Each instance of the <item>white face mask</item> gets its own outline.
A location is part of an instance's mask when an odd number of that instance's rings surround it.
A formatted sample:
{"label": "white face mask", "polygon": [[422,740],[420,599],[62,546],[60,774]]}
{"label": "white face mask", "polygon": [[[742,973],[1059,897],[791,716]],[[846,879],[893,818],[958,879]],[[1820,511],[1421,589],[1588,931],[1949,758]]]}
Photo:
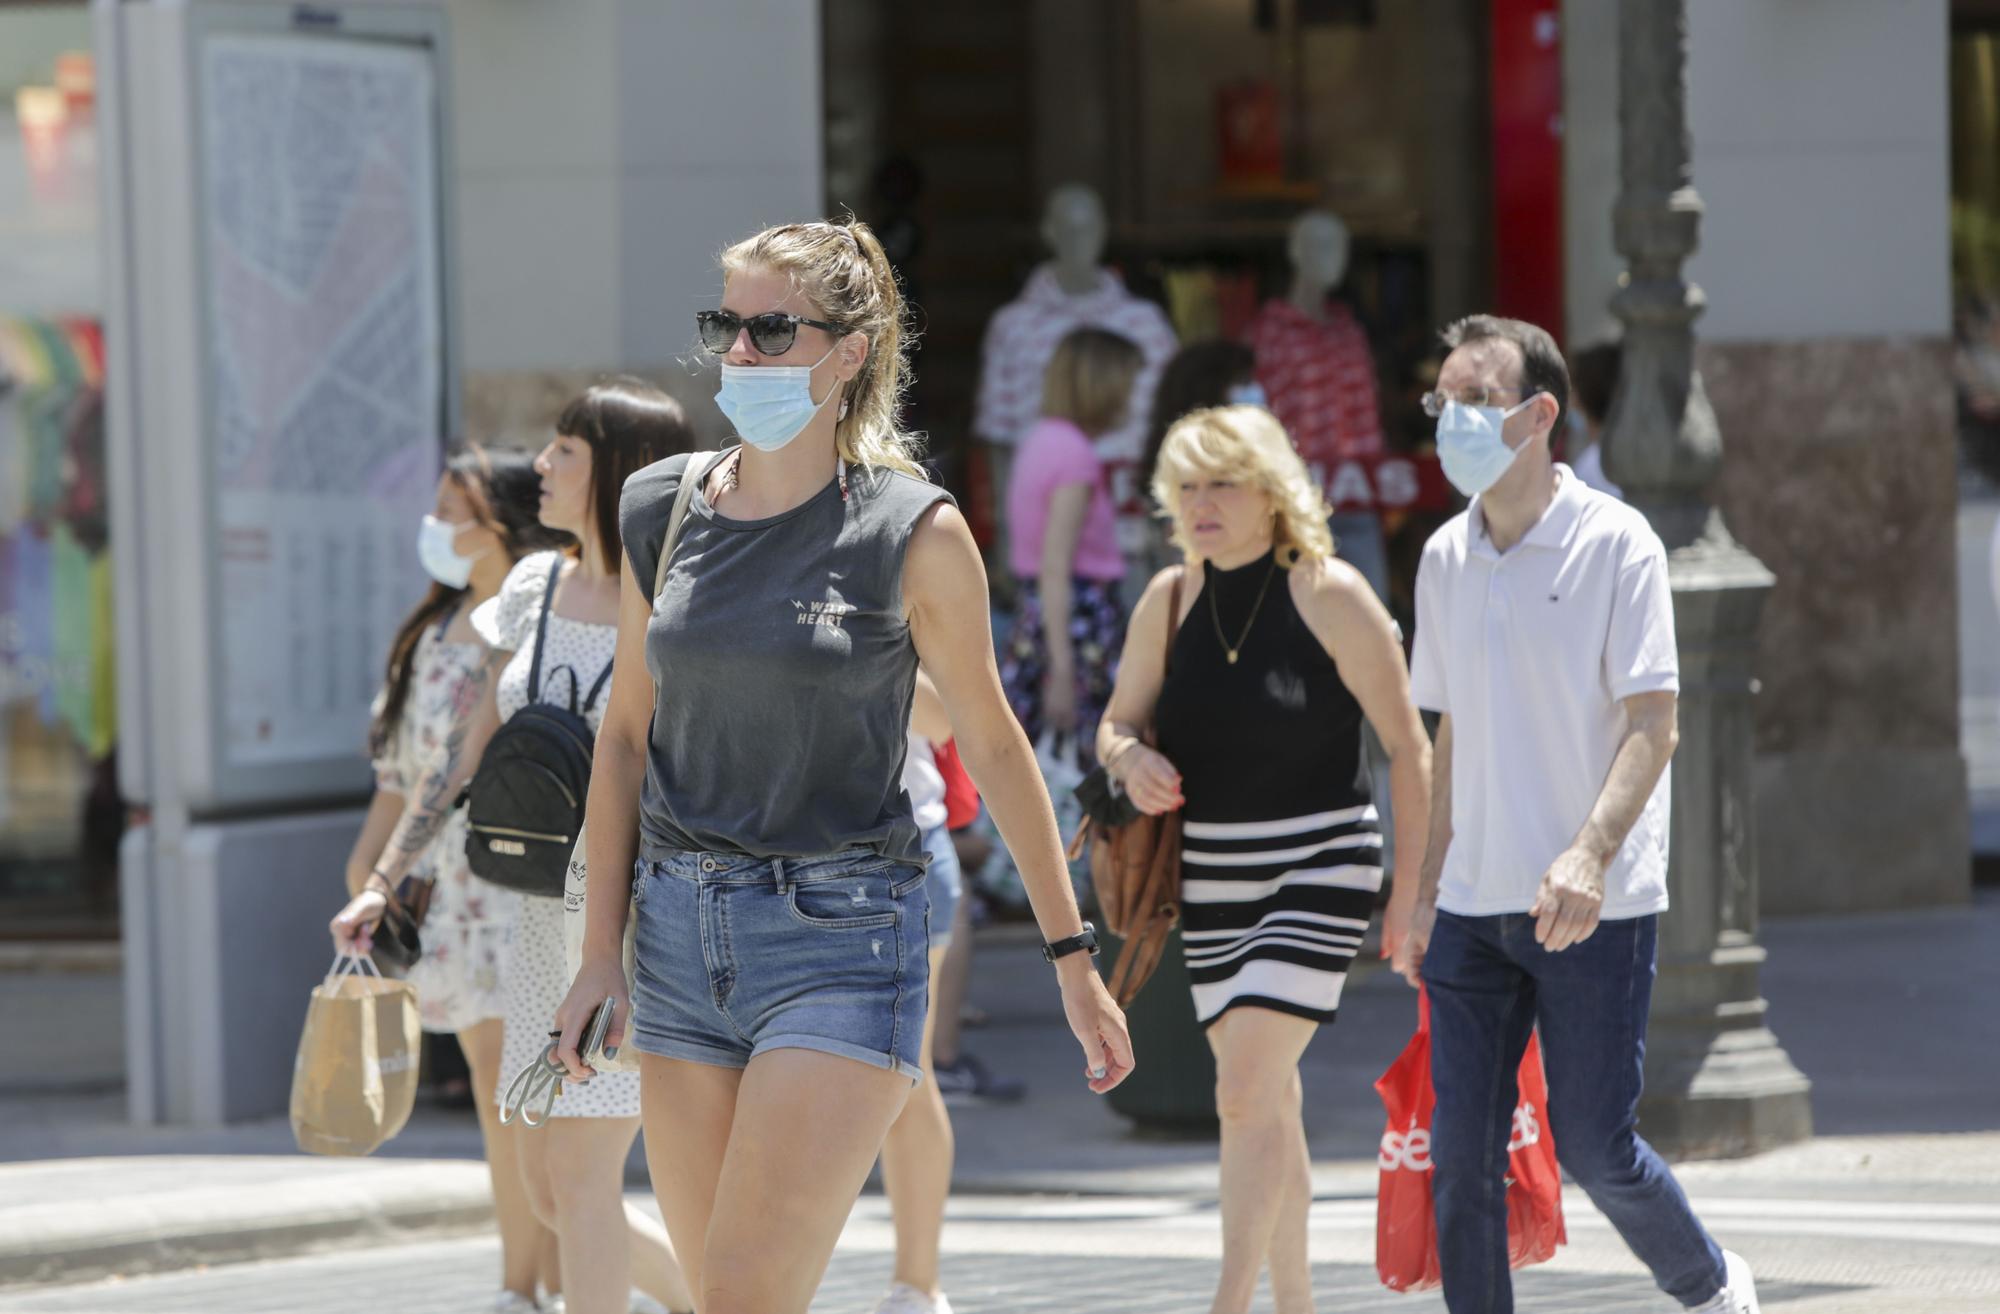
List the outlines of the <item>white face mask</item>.
{"label": "white face mask", "polygon": [[438,583],[448,588],[463,589],[468,585],[471,571],[477,558],[462,555],[455,548],[455,537],[464,526],[455,525],[428,514],[423,517],[417,544],[419,560],[426,572]]}
{"label": "white face mask", "polygon": [[817,404],[811,399],[811,372],[838,350],[838,344],[811,366],[740,366],[723,362],[717,404],[744,442],[763,452],[774,452],[788,445],[840,389],[838,381]]}
{"label": "white face mask", "polygon": [[1436,442],[1443,469],[1451,483],[1467,498],[1485,493],[1504,476],[1527,443],[1515,448],[1508,448],[1501,434],[1504,421],[1524,409],[1540,394],[1536,393],[1509,409],[1490,406],[1477,407],[1454,401],[1447,402],[1436,424]]}

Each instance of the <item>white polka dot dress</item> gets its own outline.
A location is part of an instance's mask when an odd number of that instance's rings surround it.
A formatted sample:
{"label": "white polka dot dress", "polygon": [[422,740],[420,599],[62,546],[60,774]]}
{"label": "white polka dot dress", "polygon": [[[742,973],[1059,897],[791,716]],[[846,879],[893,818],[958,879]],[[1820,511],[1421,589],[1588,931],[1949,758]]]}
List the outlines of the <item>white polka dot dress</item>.
{"label": "white polka dot dress", "polygon": [[[568,992],[570,982],[563,937],[563,901],[559,898],[521,897],[509,936],[502,975],[505,997],[505,1030],[499,1094],[548,1044],[554,1016]],[[498,597],[488,630],[495,647],[511,648],[514,655],[503,670],[496,691],[498,710],[504,720],[527,705],[537,626],[556,554],[549,551],[524,558],[510,573]],[[616,625],[585,623],[552,613],[548,622],[540,685],[542,700],[567,704],[572,678],[579,708],[615,653]],[[583,1084],[566,1082],[551,1112],[556,1117],[639,1117],[641,1080],[637,1073],[604,1073]],[[600,728],[609,685],[587,714],[593,732]]]}

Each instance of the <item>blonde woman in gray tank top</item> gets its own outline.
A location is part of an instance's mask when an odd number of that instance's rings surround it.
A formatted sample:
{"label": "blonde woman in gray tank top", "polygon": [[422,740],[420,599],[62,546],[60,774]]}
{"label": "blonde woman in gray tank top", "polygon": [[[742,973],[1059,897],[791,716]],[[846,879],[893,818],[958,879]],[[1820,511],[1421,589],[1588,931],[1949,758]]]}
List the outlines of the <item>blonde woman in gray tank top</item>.
{"label": "blonde woman in gray tank top", "polygon": [[[723,359],[720,404],[744,441],[720,458],[674,458],[631,477],[620,509],[627,559],[616,662],[587,805],[588,916],[583,964],[559,1015],[559,1054],[577,1081],[591,1077],[575,1048],[586,1016],[608,997],[616,1009],[606,1044],[640,1051],[646,1145],[663,1215],[704,1314],[803,1314],[887,1132],[911,1093],[928,1002],[926,858],[900,782],[918,661],[942,694],[963,756],[1016,859],[1055,963],[1051,973],[1083,1055],[1078,1076],[1099,1094],[1118,1084],[1133,1065],[1124,1017],[1101,985],[1067,877],[1050,799],[997,679],[981,557],[957,508],[923,477],[894,421],[904,374],[901,300],[881,245],[863,224],[804,223],[767,230],[726,250],[721,307],[697,316],[704,346]],[[657,600],[647,596],[676,491],[691,469],[697,477]],[[636,917],[637,979],[629,992],[620,957],[627,916]]]}

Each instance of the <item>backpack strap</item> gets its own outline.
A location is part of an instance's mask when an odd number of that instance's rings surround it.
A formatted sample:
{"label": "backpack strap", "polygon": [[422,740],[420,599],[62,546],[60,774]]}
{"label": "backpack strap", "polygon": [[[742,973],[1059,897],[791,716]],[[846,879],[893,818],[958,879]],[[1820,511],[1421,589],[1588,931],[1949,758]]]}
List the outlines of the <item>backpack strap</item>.
{"label": "backpack strap", "polygon": [[[581,689],[579,677],[574,667],[566,662],[552,668],[549,673],[549,682],[552,691],[555,679],[559,675],[568,675],[570,684],[568,695],[568,710],[573,714],[579,713],[578,699]],[[556,705],[556,701],[552,696],[549,701],[550,705]]]}
{"label": "backpack strap", "polygon": [[563,554],[557,552],[549,576],[542,605],[539,614],[534,651],[528,680],[528,702],[532,704],[540,702],[540,687],[543,656],[546,644],[546,633],[557,585],[564,562]]}
{"label": "backpack strap", "polygon": [[582,714],[587,717],[611,677],[615,660],[607,662],[591,688],[583,703]]}
{"label": "backpack strap", "polygon": [[683,522],[695,491],[712,473],[718,464],[728,456],[727,450],[711,454],[693,453],[681,479],[664,533],[651,595],[655,602],[664,586],[672,554],[677,544]]}

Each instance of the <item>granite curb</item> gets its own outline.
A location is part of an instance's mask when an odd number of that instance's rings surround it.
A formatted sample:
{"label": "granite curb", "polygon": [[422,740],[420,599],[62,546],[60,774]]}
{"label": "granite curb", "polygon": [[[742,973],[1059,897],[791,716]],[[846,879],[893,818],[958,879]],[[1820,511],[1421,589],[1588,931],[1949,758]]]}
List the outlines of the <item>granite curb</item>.
{"label": "granite curb", "polygon": [[0,943],[0,973],[119,974],[122,970],[123,953],[120,941],[29,941]]}
{"label": "granite curb", "polygon": [[329,1161],[294,1158],[277,1160],[163,1156],[144,1159],[91,1159],[0,1165],[0,1289],[145,1274],[475,1232],[492,1226],[489,1177],[483,1164],[452,1161]]}

